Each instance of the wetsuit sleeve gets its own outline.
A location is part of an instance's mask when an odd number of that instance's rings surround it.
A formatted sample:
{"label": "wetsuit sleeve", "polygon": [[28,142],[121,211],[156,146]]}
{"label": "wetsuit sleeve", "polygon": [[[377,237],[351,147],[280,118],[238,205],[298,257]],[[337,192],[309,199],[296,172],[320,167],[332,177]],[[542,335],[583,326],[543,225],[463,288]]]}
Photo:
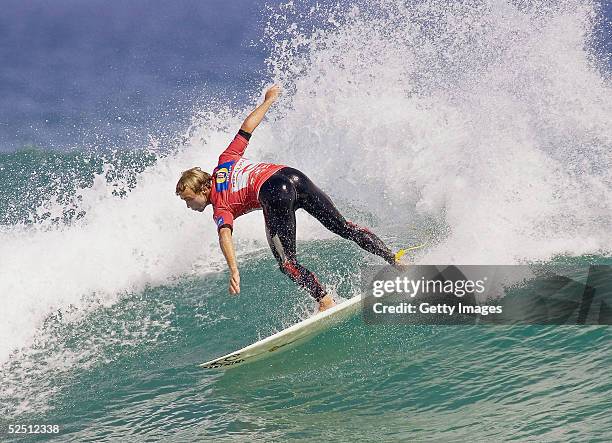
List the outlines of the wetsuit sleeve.
{"label": "wetsuit sleeve", "polygon": [[239,129],[238,134],[242,136],[248,140],[246,141],[249,141],[251,137],[252,134],[242,129]]}
{"label": "wetsuit sleeve", "polygon": [[245,131],[240,130],[233,140],[219,158],[219,163],[223,163],[229,160],[235,159],[242,156],[248,144],[251,134]]}
{"label": "wetsuit sleeve", "polygon": [[213,212],[213,219],[217,227],[218,232],[221,228],[226,227],[230,228],[233,233],[233,225],[234,217],[230,211],[222,208],[215,208]]}

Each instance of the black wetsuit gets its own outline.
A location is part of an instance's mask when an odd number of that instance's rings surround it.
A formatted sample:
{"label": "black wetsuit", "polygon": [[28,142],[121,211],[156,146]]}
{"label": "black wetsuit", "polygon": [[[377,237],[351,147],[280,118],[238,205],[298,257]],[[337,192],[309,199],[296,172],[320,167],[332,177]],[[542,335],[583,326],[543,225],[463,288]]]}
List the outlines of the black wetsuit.
{"label": "black wetsuit", "polygon": [[392,265],[395,261],[394,255],[377,236],[367,229],[346,220],[334,205],[330,198],[321,190],[302,172],[290,167],[284,167],[269,177],[260,189],[258,198],[263,210],[268,241],[282,272],[308,291],[317,302],[327,294],[314,274],[299,263],[296,256],[296,222],[295,211],[301,207],[318,220],[328,229],[346,239],[352,240],[365,250],[381,257]]}

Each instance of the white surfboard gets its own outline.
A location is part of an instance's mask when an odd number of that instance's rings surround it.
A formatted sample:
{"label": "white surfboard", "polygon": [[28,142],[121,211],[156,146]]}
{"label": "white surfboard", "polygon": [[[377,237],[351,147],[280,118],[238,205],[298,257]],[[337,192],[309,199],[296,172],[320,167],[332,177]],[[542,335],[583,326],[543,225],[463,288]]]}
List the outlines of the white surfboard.
{"label": "white surfboard", "polygon": [[334,306],[277,333],[239,350],[207,362],[200,365],[200,367],[208,369],[226,369],[231,368],[263,358],[274,352],[287,349],[289,346],[305,338],[313,336],[327,328],[334,323],[344,319],[352,315],[361,306],[361,294]]}

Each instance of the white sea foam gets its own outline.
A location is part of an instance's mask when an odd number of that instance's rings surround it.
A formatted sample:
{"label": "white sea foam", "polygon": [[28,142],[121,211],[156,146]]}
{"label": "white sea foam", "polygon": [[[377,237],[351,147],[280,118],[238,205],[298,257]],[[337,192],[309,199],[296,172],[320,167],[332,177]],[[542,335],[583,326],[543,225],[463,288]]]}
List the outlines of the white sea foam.
{"label": "white sea foam", "polygon": [[[410,223],[418,216],[445,223],[447,235],[421,259],[428,263],[510,264],[527,260],[545,260],[557,254],[577,255],[612,251],[612,202],[612,89],[590,44],[596,13],[590,2],[566,1],[551,5],[538,2],[517,6],[509,2],[420,2],[412,7],[399,2],[380,1],[366,10],[352,9],[341,24],[321,34],[301,35],[299,27],[291,28],[285,40],[276,40],[276,56],[271,63],[279,79],[296,92],[271,129],[270,140],[290,149],[286,158],[300,165],[336,194],[352,198],[375,211],[387,223]],[[308,16],[290,4],[276,20],[291,22],[293,16]],[[279,38],[275,23],[271,32]]]}

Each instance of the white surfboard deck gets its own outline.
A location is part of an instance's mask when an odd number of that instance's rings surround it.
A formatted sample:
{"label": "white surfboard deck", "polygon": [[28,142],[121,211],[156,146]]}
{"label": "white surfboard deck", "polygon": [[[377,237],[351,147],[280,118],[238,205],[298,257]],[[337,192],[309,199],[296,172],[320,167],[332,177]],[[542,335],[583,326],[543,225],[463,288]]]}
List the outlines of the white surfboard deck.
{"label": "white surfboard deck", "polygon": [[287,349],[289,345],[293,344],[302,339],[313,336],[327,328],[332,324],[350,316],[361,306],[361,295],[357,295],[313,316],[246,347],[231,353],[199,365],[206,369],[228,369],[263,358],[274,352]]}

